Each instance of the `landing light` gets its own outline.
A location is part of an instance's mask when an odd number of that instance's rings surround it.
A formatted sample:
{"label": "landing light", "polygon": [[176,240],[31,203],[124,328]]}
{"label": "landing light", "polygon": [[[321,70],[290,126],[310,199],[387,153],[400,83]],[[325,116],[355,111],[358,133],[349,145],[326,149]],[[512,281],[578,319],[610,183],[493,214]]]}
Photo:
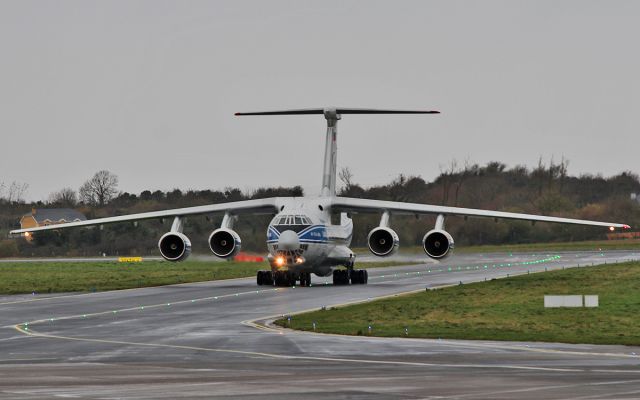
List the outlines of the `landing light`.
{"label": "landing light", "polygon": [[301,257],[297,257],[295,260],[296,264],[300,264],[304,263],[304,259]]}
{"label": "landing light", "polygon": [[285,264],[285,260],[284,257],[280,256],[279,256],[275,258],[275,264],[278,266],[283,266]]}
{"label": "landing light", "polygon": [[615,229],[616,228],[612,226],[608,228],[610,229],[609,230],[613,232]]}

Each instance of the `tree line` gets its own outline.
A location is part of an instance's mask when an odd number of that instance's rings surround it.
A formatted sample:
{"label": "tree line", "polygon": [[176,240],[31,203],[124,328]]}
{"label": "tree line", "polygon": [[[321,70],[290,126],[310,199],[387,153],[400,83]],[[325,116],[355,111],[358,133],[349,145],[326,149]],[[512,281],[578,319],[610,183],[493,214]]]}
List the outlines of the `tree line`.
{"label": "tree line", "polygon": [[[568,175],[568,160],[544,162],[541,158],[536,167],[516,166],[510,168],[499,162],[490,162],[484,165],[454,161],[442,167],[439,176],[430,183],[418,176],[400,175],[387,184],[368,187],[361,186],[348,167],[340,171],[339,178],[342,183],[339,195],[344,196],[476,208],[628,223],[636,227],[640,221],[640,206],[630,198],[630,193],[640,193],[640,179],[636,173],[625,172],[609,177],[585,174],[578,176]],[[10,198],[6,197],[7,190],[0,192],[0,233],[5,237],[9,229],[15,228],[21,216],[33,208],[60,207],[76,208],[90,218],[94,218],[208,204],[278,196],[300,196],[304,194],[301,186],[265,188],[244,192],[237,188],[226,188],[222,190],[145,190],[137,194],[118,191],[118,176],[108,171],[99,171],[76,191],[68,187],[51,194],[46,202],[27,203],[19,198],[25,194],[16,185]],[[20,255],[54,256],[59,255],[88,256],[103,254],[156,254],[157,239],[169,229],[171,221],[149,220],[134,224],[105,225],[103,229],[72,229],[35,235],[32,244],[21,240],[1,240],[0,257]],[[492,219],[448,217],[445,228],[453,234],[457,244],[467,245],[603,239],[605,232],[600,228],[518,221],[497,221]],[[425,233],[433,227],[435,218],[428,216],[393,216],[391,227],[399,233],[401,245],[418,245]],[[266,252],[265,233],[270,216],[242,217],[235,226],[243,241],[243,248],[255,252]],[[185,233],[191,238],[194,252],[205,253],[209,251],[206,242],[209,233],[220,224],[222,216],[194,216],[187,219]],[[365,247],[367,233],[379,224],[379,215],[354,214],[354,247]]]}

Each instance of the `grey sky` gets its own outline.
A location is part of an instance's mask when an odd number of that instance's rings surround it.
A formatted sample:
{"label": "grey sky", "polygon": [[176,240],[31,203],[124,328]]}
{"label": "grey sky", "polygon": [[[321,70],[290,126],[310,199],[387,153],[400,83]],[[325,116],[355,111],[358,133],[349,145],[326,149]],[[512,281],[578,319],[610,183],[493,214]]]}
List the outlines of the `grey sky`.
{"label": "grey sky", "polygon": [[325,121],[319,116],[283,117],[233,117],[235,111],[337,106],[438,109],[440,116],[345,116],[340,125],[338,167],[350,166],[357,182],[367,185],[387,182],[399,173],[418,174],[429,181],[452,159],[535,165],[539,156],[570,159],[570,174],[601,173],[608,175],[638,168],[640,109],[640,2],[626,1],[383,1],[231,1],[0,1],[0,132],[3,142],[0,158],[0,181],[20,180],[30,185],[27,197],[36,201],[65,186],[77,188],[98,169],[108,169],[120,176],[120,190],[136,192],[146,189],[221,189],[230,185],[244,189],[278,185],[302,185],[310,195],[319,193]]}

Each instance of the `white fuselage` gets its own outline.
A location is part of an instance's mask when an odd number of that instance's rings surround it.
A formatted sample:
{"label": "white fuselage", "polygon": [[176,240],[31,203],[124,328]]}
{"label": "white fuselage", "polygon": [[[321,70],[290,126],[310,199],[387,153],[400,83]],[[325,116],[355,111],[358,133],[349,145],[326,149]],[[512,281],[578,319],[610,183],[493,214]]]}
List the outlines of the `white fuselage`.
{"label": "white fuselage", "polygon": [[352,266],[355,260],[355,256],[349,248],[352,239],[353,225],[351,219],[344,212],[340,216],[340,224],[334,226],[331,221],[330,199],[325,197],[311,198],[304,198],[284,198],[278,208],[279,212],[272,220],[268,226],[267,235],[268,258],[273,270],[286,270],[298,272],[312,272],[320,276],[326,276],[330,274],[333,267],[341,266]]}

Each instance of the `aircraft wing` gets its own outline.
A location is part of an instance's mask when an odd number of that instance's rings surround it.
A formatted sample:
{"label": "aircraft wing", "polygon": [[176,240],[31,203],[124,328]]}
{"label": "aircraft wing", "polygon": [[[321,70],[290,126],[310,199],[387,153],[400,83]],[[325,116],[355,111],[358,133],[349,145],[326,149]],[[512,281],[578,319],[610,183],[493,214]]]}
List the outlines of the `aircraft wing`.
{"label": "aircraft wing", "polygon": [[340,197],[336,197],[332,202],[332,207],[337,210],[343,211],[364,212],[373,212],[388,211],[392,214],[414,215],[419,214],[441,214],[445,216],[464,216],[496,218],[573,224],[630,229],[629,225],[618,223],[604,222],[536,215],[465,208],[399,202]]}
{"label": "aircraft wing", "polygon": [[269,214],[277,212],[277,198],[268,198],[264,199],[249,200],[208,205],[165,210],[94,219],[83,221],[37,227],[24,229],[12,230],[9,234],[14,235],[29,232],[33,232],[65,228],[100,225],[122,222],[143,220],[147,219],[168,218],[194,215],[224,213],[229,212],[232,214]]}

